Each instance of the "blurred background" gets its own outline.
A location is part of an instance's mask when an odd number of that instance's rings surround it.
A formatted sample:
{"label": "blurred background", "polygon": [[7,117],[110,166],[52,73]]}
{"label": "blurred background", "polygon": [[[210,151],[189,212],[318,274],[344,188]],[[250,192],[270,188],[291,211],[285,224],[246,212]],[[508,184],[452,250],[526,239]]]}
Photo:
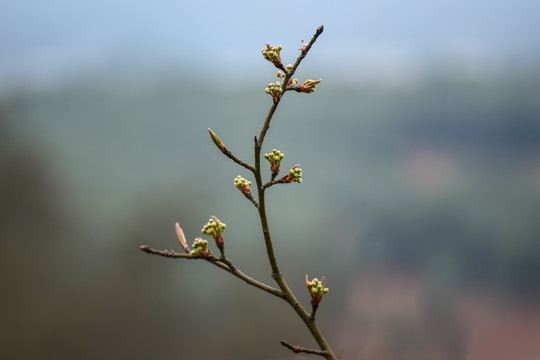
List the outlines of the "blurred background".
{"label": "blurred background", "polygon": [[308,347],[316,346],[296,314],[285,304],[204,262],[164,259],[139,252],[139,245],[180,250],[173,228],[178,220],[191,241],[212,214],[228,224],[225,237],[229,258],[245,272],[272,285],[256,212],[232,184],[237,174],[252,180],[247,172],[223,156],[211,142],[205,129],[212,128],[239,158],[252,162],[252,137],[258,133],[272,101],[263,88],[275,80],[276,69],[259,54],[265,43],[283,44],[283,63],[294,63],[303,39],[308,41],[321,23],[326,29],[298,71],[299,80],[323,78],[314,95],[288,93],[280,104],[262,151],[284,151],[283,172],[299,162],[304,172],[304,183],[276,186],[267,191],[269,219],[282,272],[304,305],[310,304],[303,276],[326,277],[329,290],[318,312],[320,325],[340,359],[421,359],[530,360],[540,358],[540,179],[540,4],[535,1],[340,1],[250,2],[116,1],[5,1],[0,12],[0,283],[2,289],[0,339],[3,356],[10,359],[301,359],[278,344],[281,339]]}

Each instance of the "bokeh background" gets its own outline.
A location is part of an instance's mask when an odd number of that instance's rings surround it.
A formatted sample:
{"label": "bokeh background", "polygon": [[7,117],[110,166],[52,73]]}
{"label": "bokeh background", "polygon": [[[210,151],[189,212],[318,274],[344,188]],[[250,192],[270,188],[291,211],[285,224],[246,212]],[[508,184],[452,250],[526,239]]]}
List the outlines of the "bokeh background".
{"label": "bokeh background", "polygon": [[234,177],[250,175],[220,154],[205,132],[210,126],[240,158],[252,161],[252,137],[258,133],[272,100],[263,91],[277,71],[259,53],[265,43],[282,44],[284,63],[294,62],[302,39],[307,41],[321,23],[326,29],[297,73],[299,80],[324,78],[314,95],[288,93],[278,109],[263,150],[279,149],[286,154],[284,169],[300,162],[305,182],[268,189],[269,218],[281,269],[303,304],[310,304],[303,276],[326,276],[330,290],[318,313],[320,325],[341,359],[420,359],[531,360],[540,358],[540,26],[537,1],[356,1],[232,2],[7,0],[0,11],[0,306],[0,349],[5,359],[301,359],[279,345],[280,338],[312,348],[315,344],[291,308],[205,262],[164,259],[139,252],[139,245],[180,250],[172,228],[178,220],[191,240],[213,214],[228,224],[225,238],[229,256],[243,271],[272,284],[257,217],[251,204],[233,186]]}

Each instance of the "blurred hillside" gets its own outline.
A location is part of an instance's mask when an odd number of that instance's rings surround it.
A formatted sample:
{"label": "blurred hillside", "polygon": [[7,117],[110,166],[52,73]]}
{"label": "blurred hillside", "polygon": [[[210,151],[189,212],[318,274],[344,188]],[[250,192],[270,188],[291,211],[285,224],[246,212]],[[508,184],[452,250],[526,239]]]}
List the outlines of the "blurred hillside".
{"label": "blurred hillside", "polygon": [[[271,283],[255,212],[232,184],[236,175],[250,175],[218,153],[205,132],[210,126],[237,156],[251,162],[253,136],[258,133],[271,101],[263,90],[270,77],[239,85],[176,73],[163,78],[125,83],[106,76],[67,83],[45,91],[23,89],[4,94],[0,102],[0,222],[3,317],[0,345],[8,359],[93,359],[100,358],[163,359],[184,358],[273,359],[287,356],[277,341],[283,338],[309,346],[312,340],[285,306],[202,262],[172,261],[142,254],[137,248],[144,243],[156,248],[178,248],[172,226],[179,220],[189,238],[195,238],[212,214],[228,224],[225,234],[229,255],[243,271]],[[322,328],[330,329],[328,337],[352,359],[358,347],[370,350],[369,341],[385,341],[388,358],[419,359],[434,353],[441,359],[464,359],[477,350],[470,335],[476,330],[459,306],[471,308],[488,299],[510,311],[538,300],[540,289],[540,71],[529,70],[475,78],[434,73],[419,81],[394,85],[333,80],[326,76],[314,95],[288,94],[280,106],[265,142],[265,153],[277,148],[286,154],[282,169],[301,163],[304,183],[272,187],[268,192],[269,216],[281,267],[291,286],[307,302],[303,275],[326,276],[331,290],[319,313]],[[398,315],[378,333],[372,319],[377,285],[389,288],[388,299],[418,298],[412,307],[389,307]],[[534,347],[521,358],[540,356],[540,350]],[[417,325],[416,309],[429,320]],[[452,340],[450,345],[432,345],[442,338]],[[404,348],[403,343],[420,344],[417,350]],[[448,325],[434,332],[431,323]],[[523,350],[534,343],[513,345]],[[538,315],[535,307],[524,318]],[[374,350],[372,358],[387,358]],[[474,359],[497,359],[492,354]]]}

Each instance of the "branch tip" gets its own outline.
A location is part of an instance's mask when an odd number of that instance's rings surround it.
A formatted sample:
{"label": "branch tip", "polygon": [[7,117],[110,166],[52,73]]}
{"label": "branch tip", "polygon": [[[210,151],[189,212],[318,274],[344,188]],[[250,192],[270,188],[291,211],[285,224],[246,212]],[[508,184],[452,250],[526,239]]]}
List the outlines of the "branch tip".
{"label": "branch tip", "polygon": [[290,350],[294,353],[306,353],[318,355],[323,356],[325,357],[329,355],[329,351],[324,351],[306,348],[302,348],[300,345],[295,346],[291,344],[284,340],[281,340],[281,345],[282,345]]}
{"label": "branch tip", "polygon": [[209,128],[208,127],[208,132],[212,140],[218,149],[225,155],[238,164],[249,170],[253,172],[256,171],[254,167],[246,163],[238,158],[233,154],[231,152],[224,144],[220,138]]}

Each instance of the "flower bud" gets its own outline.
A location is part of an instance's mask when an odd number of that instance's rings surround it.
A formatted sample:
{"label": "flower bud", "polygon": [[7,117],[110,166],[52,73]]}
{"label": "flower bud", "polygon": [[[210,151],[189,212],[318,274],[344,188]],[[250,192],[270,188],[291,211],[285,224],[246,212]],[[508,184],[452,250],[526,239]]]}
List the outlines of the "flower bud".
{"label": "flower bud", "polygon": [[224,144],[218,136],[209,128],[208,127],[208,131],[211,137],[211,138],[215,144],[223,153],[227,153],[228,151]]}
{"label": "flower bud", "polygon": [[279,151],[280,150],[273,149],[272,153],[265,154],[264,156],[269,162],[271,166],[271,170],[272,174],[273,177],[277,176],[280,170],[280,165],[281,161],[284,157],[284,154]]}
{"label": "flower bud", "polygon": [[274,103],[278,103],[281,97],[283,92],[280,81],[276,81],[276,83],[269,83],[267,88],[264,89],[266,93],[271,95],[273,99]]}
{"label": "flower bud", "polygon": [[222,231],[226,228],[226,224],[222,222],[214,216],[208,221],[208,222],[202,229],[202,233],[207,235],[213,238],[216,242],[218,248],[222,249],[224,240]]}
{"label": "flower bud", "polygon": [[319,83],[323,80],[322,79],[316,80],[307,79],[305,82],[299,85],[300,92],[309,93],[310,93],[314,92],[317,85]]}
{"label": "flower bud", "polygon": [[183,231],[178,222],[175,225],[175,231],[179,242],[186,253],[188,253],[191,251],[190,250],[187,244]]}
{"label": "flower bud", "polygon": [[235,186],[245,195],[247,195],[251,194],[251,190],[250,188],[251,182],[245,179],[240,176],[237,176],[234,181]]}
{"label": "flower bud", "polygon": [[308,275],[306,274],[305,282],[311,297],[311,302],[313,306],[317,306],[322,299],[323,295],[329,292],[329,289],[325,287],[326,285],[326,280],[324,276],[322,279],[322,284],[316,277],[311,281],[308,280]]}
{"label": "flower bud", "polygon": [[192,245],[194,249],[191,252],[192,255],[195,255],[203,257],[208,258],[212,256],[212,252],[208,249],[208,241],[203,239],[199,237],[195,239],[193,245]]}
{"label": "flower bud", "polygon": [[302,169],[298,168],[299,165],[296,165],[288,172],[289,173],[280,179],[285,183],[295,182],[300,183],[302,182]]}
{"label": "flower bud", "polygon": [[280,51],[282,50],[282,46],[280,45],[276,47],[268,44],[266,44],[266,48],[262,49],[261,52],[264,58],[275,65],[278,68],[282,68],[283,66],[281,62]]}

